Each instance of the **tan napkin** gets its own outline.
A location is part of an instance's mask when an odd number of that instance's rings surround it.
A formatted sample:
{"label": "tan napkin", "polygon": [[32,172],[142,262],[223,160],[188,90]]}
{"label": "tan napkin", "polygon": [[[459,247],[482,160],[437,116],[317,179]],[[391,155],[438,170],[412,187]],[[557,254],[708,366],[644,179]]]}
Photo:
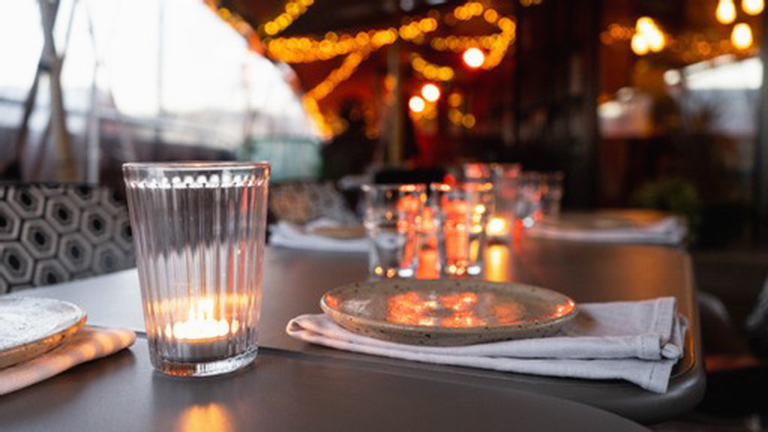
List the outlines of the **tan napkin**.
{"label": "tan napkin", "polygon": [[134,332],[129,330],[95,328],[86,326],[62,345],[45,354],[28,361],[0,370],[0,395],[4,395],[40,382],[54,376],[82,363],[110,355],[130,346],[134,343],[136,336]]}

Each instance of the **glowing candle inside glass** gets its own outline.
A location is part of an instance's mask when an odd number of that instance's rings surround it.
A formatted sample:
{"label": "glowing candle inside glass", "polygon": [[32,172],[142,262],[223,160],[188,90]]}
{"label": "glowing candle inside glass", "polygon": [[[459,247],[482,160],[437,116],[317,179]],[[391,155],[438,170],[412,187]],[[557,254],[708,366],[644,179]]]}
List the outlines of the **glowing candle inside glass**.
{"label": "glowing candle inside glass", "polygon": [[185,320],[166,324],[165,335],[170,341],[175,341],[178,350],[179,358],[185,361],[198,361],[217,358],[227,355],[229,336],[236,335],[240,329],[240,323],[235,319],[228,321],[222,318],[216,319],[214,298],[203,298],[196,301],[189,309]]}
{"label": "glowing candle inside glass", "polygon": [[[197,307],[191,307],[189,311],[188,320],[175,323],[172,328],[169,323],[166,328],[166,335],[177,339],[186,340],[194,340],[207,339],[224,336],[230,332],[230,326],[227,321],[222,319],[218,320],[214,319],[214,303],[212,299],[202,299],[197,302]],[[236,332],[238,325],[237,321],[233,319],[232,328],[232,333]]]}
{"label": "glowing candle inside glass", "polygon": [[497,216],[490,219],[487,225],[486,233],[489,238],[497,240],[504,240],[509,236],[510,232],[509,228],[509,224],[506,219],[502,217]]}

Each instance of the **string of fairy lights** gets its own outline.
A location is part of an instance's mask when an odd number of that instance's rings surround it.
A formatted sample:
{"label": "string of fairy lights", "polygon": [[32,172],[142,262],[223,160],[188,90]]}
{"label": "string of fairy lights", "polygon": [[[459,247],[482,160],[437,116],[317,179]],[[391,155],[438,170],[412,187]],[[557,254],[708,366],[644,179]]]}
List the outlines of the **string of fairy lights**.
{"label": "string of fairy lights", "polygon": [[[320,37],[299,36],[291,37],[279,36],[313,5],[316,0],[288,0],[280,14],[254,29],[241,17],[226,8],[220,7],[218,0],[204,0],[224,20],[244,36],[265,55],[274,60],[292,64],[309,63],[343,57],[340,65],[329,73],[324,79],[304,95],[303,102],[305,109],[314,122],[320,134],[327,137],[332,136],[333,131],[321,109],[319,103],[356,72],[363,61],[379,49],[401,40],[441,52],[462,53],[461,57],[466,66],[472,69],[491,70],[499,65],[516,39],[516,24],[513,16],[504,16],[494,8],[479,1],[469,1],[443,13],[433,9],[424,16],[404,17],[398,27],[365,30],[349,33],[331,31]],[[410,56],[410,65],[417,75],[430,82],[447,83],[455,78],[457,72],[450,66],[433,63],[415,53]],[[433,36],[444,25],[454,25],[459,21],[467,21],[480,18],[496,29],[495,33],[478,36]],[[542,2],[521,0],[521,6],[530,6]],[[459,121],[460,125],[474,124],[474,121]],[[428,109],[433,102],[423,101]]]}
{"label": "string of fairy lights", "polygon": [[[697,33],[692,35],[688,34],[676,37],[667,34],[653,18],[645,16],[638,18],[634,27],[623,26],[616,23],[609,25],[607,29],[601,33],[600,37],[603,44],[610,45],[615,42],[629,40],[631,50],[638,56],[662,52],[668,48],[676,54],[680,55],[684,61],[691,62],[714,56],[733,53],[749,54],[754,44],[754,38],[752,27],[743,20],[739,23],[740,12],[733,0],[717,0],[714,17],[718,23],[727,26],[733,25],[728,39],[720,39],[716,33]],[[741,0],[741,13],[748,16],[756,16],[762,14],[765,8],[765,0]]]}

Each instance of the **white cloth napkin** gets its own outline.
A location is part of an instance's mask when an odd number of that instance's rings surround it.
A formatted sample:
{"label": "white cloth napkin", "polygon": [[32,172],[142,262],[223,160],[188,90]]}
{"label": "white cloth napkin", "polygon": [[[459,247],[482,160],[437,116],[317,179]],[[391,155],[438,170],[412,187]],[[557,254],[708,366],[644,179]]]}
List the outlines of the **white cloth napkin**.
{"label": "white cloth napkin", "polygon": [[640,243],[670,245],[678,245],[682,243],[687,233],[686,227],[677,217],[671,216],[656,222],[629,228],[601,229],[581,229],[542,224],[535,226],[527,232],[532,237],[560,240],[614,243]]}
{"label": "white cloth napkin", "polygon": [[304,341],[344,350],[373,355],[430,363],[471,367],[527,374],[588,379],[624,379],[652,392],[666,393],[673,366],[683,355],[686,320],[676,314],[676,301],[672,296],[645,301],[583,304],[577,317],[557,335],[552,337],[498,342],[456,347],[429,347],[392,343],[354,334],[337,325],[327,315],[302,315],[290,321],[286,330],[289,335]]}
{"label": "white cloth napkin", "polygon": [[36,358],[0,370],[0,395],[4,395],[38,383],[61,373],[79,364],[110,355],[130,346],[134,343],[136,337],[134,332],[128,330],[95,328],[86,326],[60,346]]}
{"label": "white cloth napkin", "polygon": [[337,222],[327,219],[319,219],[309,223],[304,228],[284,221],[278,222],[272,229],[270,239],[270,245],[288,248],[310,250],[326,251],[349,252],[368,252],[370,246],[368,238],[343,240],[312,234],[311,229],[323,226],[338,226]]}

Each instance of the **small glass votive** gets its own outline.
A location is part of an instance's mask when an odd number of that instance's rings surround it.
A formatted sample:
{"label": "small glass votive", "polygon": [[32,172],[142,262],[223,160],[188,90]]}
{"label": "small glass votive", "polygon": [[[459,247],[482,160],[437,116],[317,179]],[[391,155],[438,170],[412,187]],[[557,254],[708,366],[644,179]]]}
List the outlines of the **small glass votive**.
{"label": "small glass votive", "polygon": [[483,260],[486,244],[486,233],[487,225],[494,203],[493,183],[471,183],[445,184],[435,184],[431,185],[430,205],[434,212],[437,226],[439,259],[442,276],[449,277],[475,276],[481,274],[483,270]]}
{"label": "small glass votive", "polygon": [[266,217],[267,195],[270,168],[267,163],[128,163],[123,166],[131,223],[135,241],[147,336],[152,365],[162,373],[181,376],[207,376],[228,373],[248,365],[256,358]]}
{"label": "small glass votive", "polygon": [[410,184],[397,184],[393,185],[364,185],[364,223],[371,246],[369,253],[369,275],[375,278],[410,278],[415,275],[418,267],[418,238],[421,222],[423,204],[426,199],[425,186]]}

